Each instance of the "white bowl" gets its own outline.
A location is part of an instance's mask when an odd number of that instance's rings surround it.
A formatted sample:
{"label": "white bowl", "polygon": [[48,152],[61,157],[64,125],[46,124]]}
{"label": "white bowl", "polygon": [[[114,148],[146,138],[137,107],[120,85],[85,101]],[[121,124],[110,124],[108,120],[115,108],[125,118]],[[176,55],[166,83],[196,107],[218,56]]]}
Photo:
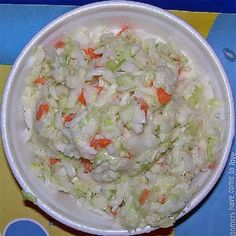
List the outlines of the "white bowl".
{"label": "white bowl", "polygon": [[183,21],[169,13],[156,7],[140,3],[115,1],[116,2],[101,2],[87,5],[76,9],[58,18],[41,30],[28,44],[23,50],[17,59],[12,69],[7,82],[4,93],[2,107],[1,124],[3,144],[8,161],[12,171],[24,191],[29,192],[36,196],[37,200],[36,204],[43,210],[51,216],[64,224],[83,231],[95,234],[117,235],[128,234],[137,234],[151,231],[155,228],[148,227],[130,232],[113,223],[112,219],[108,217],[103,217],[79,206],[65,194],[56,192],[50,189],[34,176],[29,167],[32,156],[29,145],[24,142],[22,135],[25,126],[21,102],[21,97],[25,86],[24,79],[27,68],[27,60],[33,48],[41,44],[46,45],[59,36],[64,32],[68,32],[79,26],[94,27],[103,25],[117,30],[121,25],[128,24],[133,28],[163,39],[175,41],[178,46],[192,59],[195,65],[201,73],[209,75],[212,85],[217,96],[222,99],[225,119],[224,123],[225,125],[223,144],[219,161],[217,168],[208,172],[207,176],[202,188],[194,197],[188,205],[180,215],[179,218],[191,210],[210,192],[222,173],[228,157],[234,133],[234,115],[233,100],[228,80],[223,68],[219,60],[209,45],[196,31]]}

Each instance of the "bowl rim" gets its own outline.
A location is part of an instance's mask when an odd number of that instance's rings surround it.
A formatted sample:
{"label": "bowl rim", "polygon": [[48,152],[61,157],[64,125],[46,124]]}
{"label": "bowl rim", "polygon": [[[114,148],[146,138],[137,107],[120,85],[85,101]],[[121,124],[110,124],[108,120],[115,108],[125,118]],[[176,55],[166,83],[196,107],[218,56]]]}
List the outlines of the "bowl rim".
{"label": "bowl rim", "polygon": [[[10,167],[15,177],[23,190],[34,195],[33,191],[30,188],[24,181],[21,175],[15,165],[14,157],[11,152],[10,145],[8,138],[7,123],[8,99],[14,79],[22,60],[35,43],[45,34],[65,20],[83,12],[98,9],[104,9],[112,7],[132,7],[141,10],[152,12],[155,14],[159,14],[180,25],[185,28],[185,30],[192,34],[208,52],[216,65],[218,67],[225,86],[229,105],[229,133],[227,137],[226,146],[221,160],[215,173],[211,178],[211,181],[206,186],[203,191],[192,200],[190,206],[185,207],[184,212],[180,213],[177,219],[188,213],[193,209],[208,195],[219,179],[223,172],[229,155],[234,135],[235,118],[234,107],[234,103],[229,81],[222,65],[216,54],[206,40],[194,29],[187,23],[178,17],[158,7],[145,3],[130,1],[101,1],[78,7],[58,17],[49,23],[38,32],[26,45],[22,50],[15,62],[8,77],[4,90],[2,99],[1,120],[1,131],[3,147]],[[122,235],[146,233],[156,229],[149,226],[141,229],[139,228],[130,232],[126,230],[103,230],[84,225],[66,218],[49,207],[44,202],[37,198],[37,202],[36,205],[48,214],[60,222],[77,230],[80,230],[89,233],[103,235]]]}

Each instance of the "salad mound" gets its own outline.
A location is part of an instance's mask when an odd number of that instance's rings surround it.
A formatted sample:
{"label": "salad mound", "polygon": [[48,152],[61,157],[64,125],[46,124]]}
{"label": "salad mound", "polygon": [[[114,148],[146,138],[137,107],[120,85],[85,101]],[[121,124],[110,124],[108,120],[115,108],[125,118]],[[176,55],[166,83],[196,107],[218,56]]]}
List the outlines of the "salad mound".
{"label": "salad mound", "polygon": [[69,194],[80,201],[83,205],[96,212],[109,214],[123,227],[130,230],[149,225],[155,227],[170,227],[193,196],[201,187],[204,181],[193,181],[195,177],[215,167],[221,146],[222,121],[221,114],[221,103],[215,96],[207,77],[196,70],[191,61],[176,45],[145,35],[138,31],[132,30],[125,26],[116,33],[106,28],[82,29],[66,34],[49,45],[35,48],[28,62],[28,75],[26,79],[26,87],[23,97],[24,116],[26,125],[25,138],[31,144],[34,155],[31,166],[36,175],[55,189]]}

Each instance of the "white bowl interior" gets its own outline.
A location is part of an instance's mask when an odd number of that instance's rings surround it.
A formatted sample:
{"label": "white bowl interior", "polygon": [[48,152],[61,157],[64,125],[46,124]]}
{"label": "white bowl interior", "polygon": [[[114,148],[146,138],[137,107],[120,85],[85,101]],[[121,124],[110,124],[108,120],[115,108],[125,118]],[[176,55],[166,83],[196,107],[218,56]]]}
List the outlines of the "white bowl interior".
{"label": "white bowl interior", "polygon": [[[27,58],[30,54],[33,48],[41,44],[46,46],[65,32],[73,31],[75,28],[86,27],[106,26],[112,29],[119,29],[121,25],[128,24],[134,29],[142,31],[155,37],[161,38],[166,41],[174,41],[192,60],[201,73],[209,76],[216,95],[223,101],[223,105],[225,120],[225,128],[223,136],[224,148],[221,152],[221,157],[218,168],[208,173],[207,180],[203,187],[202,191],[198,193],[185,210],[185,213],[189,211],[202,200],[216,182],[222,172],[227,158],[233,135],[233,124],[232,99],[228,83],[223,70],[214,54],[202,40],[198,34],[193,33],[192,29],[185,24],[180,24],[178,19],[160,9],[142,4],[128,3],[102,3],[94,4],[77,9],[56,20],[40,32],[28,45],[21,54],[16,63],[9,77],[3,101],[2,131],[3,133],[4,145],[10,166],[22,188],[34,194],[38,199],[37,203],[41,208],[61,222],[78,229],[89,232],[99,234],[126,234],[127,232],[117,225],[113,223],[112,218],[97,215],[77,204],[66,194],[56,192],[45,185],[33,175],[34,174],[28,169],[33,156],[28,145],[23,141],[22,134],[25,127],[22,108],[20,104],[21,98],[25,85],[24,80],[27,69]],[[133,233],[149,232],[152,229],[150,227],[143,230],[141,229]]]}

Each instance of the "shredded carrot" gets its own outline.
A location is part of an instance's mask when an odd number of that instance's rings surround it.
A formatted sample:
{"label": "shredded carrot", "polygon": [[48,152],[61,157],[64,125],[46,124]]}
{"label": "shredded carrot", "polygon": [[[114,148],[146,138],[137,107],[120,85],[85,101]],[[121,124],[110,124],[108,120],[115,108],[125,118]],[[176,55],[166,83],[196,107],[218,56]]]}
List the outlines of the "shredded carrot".
{"label": "shredded carrot", "polygon": [[60,159],[56,158],[50,158],[49,161],[49,166],[52,166],[61,161]]}
{"label": "shredded carrot", "polygon": [[97,90],[97,94],[100,95],[100,94],[103,89],[103,87],[101,86],[97,86],[99,85],[95,86]]}
{"label": "shredded carrot", "polygon": [[85,106],[87,105],[87,104],[86,100],[84,96],[84,91],[82,91],[78,97],[78,101]]}
{"label": "shredded carrot", "polygon": [[141,205],[145,205],[144,204],[146,201],[149,195],[150,191],[145,188],[142,193],[139,199],[140,206]]}
{"label": "shredded carrot", "polygon": [[98,151],[100,148],[106,148],[110,143],[111,145],[111,141],[110,139],[102,138],[100,139],[92,139],[90,143],[90,146],[96,150]]}
{"label": "shredded carrot", "polygon": [[147,112],[149,107],[147,102],[142,98],[136,98],[138,103],[139,103],[141,107],[141,111],[142,109],[147,117]]}
{"label": "shredded carrot", "polygon": [[121,30],[114,36],[120,36],[121,34],[129,29],[129,26],[127,25],[123,25],[125,26],[122,26]]}
{"label": "shredded carrot", "polygon": [[111,211],[112,214],[115,218],[117,215],[117,211]]}
{"label": "shredded carrot", "polygon": [[163,204],[167,202],[167,198],[166,195],[162,195],[159,199],[160,204]]}
{"label": "shredded carrot", "polygon": [[213,162],[208,164],[208,168],[211,169],[215,169],[217,167],[217,163],[215,161]]}
{"label": "shredded carrot", "polygon": [[111,214],[115,217],[117,216],[117,211],[115,210],[116,211],[112,211],[112,207],[108,206],[108,209]]}
{"label": "shredded carrot", "polygon": [[93,168],[91,161],[87,159],[83,158],[81,158],[83,166],[86,172],[91,172]]}
{"label": "shredded carrot", "polygon": [[42,76],[38,77],[37,79],[35,79],[34,83],[38,84],[39,85],[44,85],[46,83],[46,79]]}
{"label": "shredded carrot", "polygon": [[60,48],[64,48],[65,44],[65,42],[61,40],[59,41],[54,44],[54,46],[56,49]]}
{"label": "shredded carrot", "polygon": [[139,199],[139,203],[142,205],[144,205],[144,204],[147,199],[149,195],[150,191],[145,188],[142,193]]}
{"label": "shredded carrot", "polygon": [[63,116],[64,122],[69,122],[73,120],[75,118],[76,114],[77,113],[71,113],[67,115],[65,115]]}
{"label": "shredded carrot", "polygon": [[161,87],[157,89],[157,94],[158,100],[160,103],[161,104],[166,104],[170,101],[172,96],[167,93],[166,92],[163,88],[161,88]]}
{"label": "shredded carrot", "polygon": [[94,49],[90,48],[86,48],[88,49],[84,49],[84,51],[86,54],[87,55],[91,58],[89,59],[96,59],[102,57],[102,54],[98,54],[94,53]]}
{"label": "shredded carrot", "polygon": [[36,118],[38,121],[41,120],[42,117],[47,114],[49,110],[49,106],[48,103],[41,103],[39,107],[38,108],[37,112],[36,113]]}
{"label": "shredded carrot", "polygon": [[141,111],[142,109],[147,117],[147,113],[149,106],[148,108],[148,104],[143,98],[141,102],[140,101],[141,109]]}

